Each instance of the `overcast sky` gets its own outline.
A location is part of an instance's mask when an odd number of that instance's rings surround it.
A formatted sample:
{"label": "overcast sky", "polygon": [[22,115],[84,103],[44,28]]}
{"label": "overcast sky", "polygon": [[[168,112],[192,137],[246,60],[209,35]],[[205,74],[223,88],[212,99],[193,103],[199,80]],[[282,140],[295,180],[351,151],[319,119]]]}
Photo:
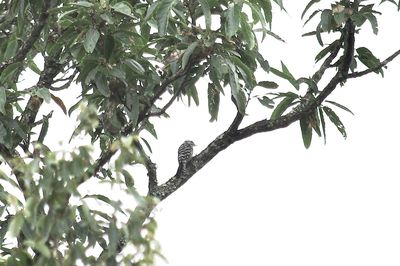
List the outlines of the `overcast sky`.
{"label": "overcast sky", "polygon": [[[400,59],[396,59],[385,72],[385,78],[375,74],[356,80],[348,81],[345,86],[337,89],[330,98],[350,107],[356,116],[337,110],[347,129],[348,137],[345,141],[333,126],[328,126],[327,144],[323,145],[323,140],[315,138],[309,150],[304,149],[298,122],[285,129],[254,136],[235,144],[222,152],[180,189],[159,206],[156,217],[159,223],[158,238],[169,264],[161,263],[157,265],[187,266],[218,265],[267,265],[271,266],[302,265],[313,266],[400,265],[400,181],[399,166],[400,130],[398,114]],[[226,128],[233,118],[234,110],[227,98],[222,104],[219,122],[208,124],[207,104],[203,101],[199,107],[186,108],[183,104],[177,104],[170,113],[173,118],[157,123],[159,138],[155,143],[153,158],[158,163],[159,175],[166,179],[174,174],[177,166],[176,149],[186,138],[195,141],[197,153]],[[296,77],[311,75],[315,69],[313,58],[320,49],[314,37],[302,38],[300,34],[313,29],[301,27],[300,15],[307,1],[285,1],[289,14],[280,13],[275,7],[273,29],[288,42],[283,44],[268,38],[261,47],[272,65],[279,66],[282,59]],[[386,15],[379,19],[379,36],[374,36],[368,27],[357,36],[356,47],[367,46],[380,58],[384,59],[400,48],[397,29],[400,24],[400,15],[391,4],[385,4],[379,8]],[[265,116],[263,109],[253,108],[246,119],[252,122],[252,115],[258,118]],[[277,78],[265,77],[278,81],[284,86],[290,86]]]}

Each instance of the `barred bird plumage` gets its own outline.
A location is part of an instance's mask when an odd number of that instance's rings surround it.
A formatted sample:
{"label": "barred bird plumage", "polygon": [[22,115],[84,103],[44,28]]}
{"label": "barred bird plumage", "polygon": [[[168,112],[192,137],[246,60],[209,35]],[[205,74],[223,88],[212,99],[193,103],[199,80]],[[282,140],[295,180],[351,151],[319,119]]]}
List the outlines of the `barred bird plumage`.
{"label": "barred bird plumage", "polygon": [[195,145],[193,141],[187,140],[183,142],[178,149],[178,159],[179,167],[176,175],[179,175],[183,173],[181,172],[184,172],[186,168],[186,163],[192,158],[193,154],[193,148]]}

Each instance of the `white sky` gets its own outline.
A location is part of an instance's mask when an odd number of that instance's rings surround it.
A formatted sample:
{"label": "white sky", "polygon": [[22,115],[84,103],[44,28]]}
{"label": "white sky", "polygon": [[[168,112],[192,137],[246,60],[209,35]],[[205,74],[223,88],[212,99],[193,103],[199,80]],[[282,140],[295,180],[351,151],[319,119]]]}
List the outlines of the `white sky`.
{"label": "white sky", "polygon": [[[327,144],[315,137],[309,150],[304,149],[298,123],[277,131],[257,135],[237,143],[222,152],[178,191],[161,203],[156,212],[159,227],[157,238],[161,242],[163,253],[168,259],[168,264],[161,261],[156,265],[186,266],[221,265],[264,265],[275,266],[298,265],[317,266],[400,265],[400,179],[398,162],[400,143],[400,131],[397,108],[400,97],[400,89],[396,79],[400,69],[400,59],[396,59],[385,73],[385,78],[372,74],[361,79],[348,81],[345,86],[336,90],[330,98],[348,106],[356,116],[337,110],[347,129],[348,137],[345,141],[334,127],[328,123]],[[175,174],[177,166],[177,148],[185,139],[191,139],[197,144],[196,151],[200,151],[219,134],[225,130],[234,117],[235,111],[228,97],[222,101],[218,123],[210,123],[205,97],[200,106],[188,108],[179,102],[170,112],[171,119],[156,121],[159,140],[151,140],[153,147],[152,159],[158,166],[160,181],[164,181]],[[265,41],[262,50],[272,65],[277,67],[282,59],[296,77],[311,76],[315,68],[314,57],[321,48],[313,37],[301,38],[300,34],[314,29],[301,27],[300,14],[308,1],[285,1],[288,14],[280,13],[275,5],[273,30],[288,42],[283,44],[270,38]],[[368,27],[357,37],[356,46],[367,46],[382,60],[400,48],[397,38],[400,15],[390,3],[378,8],[386,14],[379,19],[380,33],[376,37]],[[46,143],[50,145],[70,138],[75,120],[64,116],[54,103],[48,107],[55,109],[54,117],[59,124],[50,128],[49,135],[54,137]],[[250,109],[247,123],[270,115],[270,111],[254,106]],[[133,173],[139,186],[146,187],[146,176]],[[288,84],[276,77],[268,76],[265,80],[274,80],[289,88]],[[56,94],[64,99],[70,97],[71,91]],[[198,94],[205,96],[206,86]]]}

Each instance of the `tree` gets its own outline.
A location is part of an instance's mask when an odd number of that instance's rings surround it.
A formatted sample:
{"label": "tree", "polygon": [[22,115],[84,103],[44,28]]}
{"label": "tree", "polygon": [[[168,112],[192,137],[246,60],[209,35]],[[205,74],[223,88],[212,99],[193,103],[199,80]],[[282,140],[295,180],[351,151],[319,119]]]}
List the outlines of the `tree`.
{"label": "tree", "polygon": [[[358,78],[371,73],[383,74],[385,66],[400,54],[400,50],[381,61],[366,47],[356,46],[355,41],[359,28],[372,26],[373,32],[378,33],[375,5],[368,2],[342,0],[326,6],[310,0],[302,14],[306,24],[315,23],[313,30],[303,36],[313,36],[322,47],[315,58],[320,67],[308,77],[295,77],[283,62],[279,68],[270,65],[259,49],[260,42],[267,38],[283,39],[271,30],[272,7],[285,11],[282,1],[178,1],[172,0],[150,1],[76,1],[58,0],[30,1],[2,1],[0,5],[0,152],[3,164],[0,183],[1,251],[4,262],[11,265],[33,265],[118,264],[151,265],[159,250],[154,235],[156,225],[151,212],[156,205],[176,191],[220,152],[236,142],[257,134],[280,129],[299,121],[305,148],[310,146],[313,133],[326,138],[325,123],[331,121],[345,138],[345,127],[333,108],[349,109],[339,103],[327,100],[330,94],[349,79]],[[210,121],[218,120],[219,101],[222,95],[229,94],[237,112],[229,127],[212,141],[206,148],[187,162],[184,167],[162,185],[158,183],[156,163],[151,160],[151,145],[144,137],[147,133],[157,137],[154,119],[168,119],[168,109],[180,100],[200,104],[198,80],[206,80]],[[46,145],[47,130],[52,124],[52,112],[38,116],[44,102],[50,103],[68,115],[77,115],[78,121],[71,140],[87,135],[87,145],[79,145],[71,152],[54,150]],[[111,195],[82,193],[80,188],[93,180],[99,180],[126,193],[130,200],[130,207]],[[271,111],[272,115],[243,127],[248,104],[257,102]],[[139,195],[134,184],[136,165],[145,168],[148,176],[148,195]],[[72,106],[57,95],[62,91],[72,90],[74,81],[82,88],[79,100]],[[23,86],[23,77],[35,73],[38,80],[33,86]],[[289,91],[270,79],[278,77],[286,80],[293,88]],[[400,2],[382,1],[394,4],[400,9]],[[321,85],[322,76],[329,80]],[[255,70],[264,72],[256,77]],[[299,87],[306,87],[304,94]]]}

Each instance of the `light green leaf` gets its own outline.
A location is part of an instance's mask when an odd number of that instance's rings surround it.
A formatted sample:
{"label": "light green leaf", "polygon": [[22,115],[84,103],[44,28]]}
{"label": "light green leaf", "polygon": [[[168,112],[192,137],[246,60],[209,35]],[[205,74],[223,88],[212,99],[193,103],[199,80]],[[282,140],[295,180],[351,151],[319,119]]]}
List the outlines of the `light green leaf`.
{"label": "light green leaf", "polygon": [[168,26],[168,22],[171,14],[170,14],[172,9],[176,2],[176,0],[161,0],[158,6],[156,14],[158,26],[159,35],[163,36],[164,35],[166,34]]}
{"label": "light green leaf", "polygon": [[203,12],[204,18],[205,16],[206,29],[209,30],[211,29],[212,20],[211,19],[211,12],[210,7],[208,1],[209,0],[199,0],[200,5]]}
{"label": "light green leaf", "polygon": [[191,43],[185,51],[182,57],[182,69],[185,69],[186,67],[188,62],[191,55],[199,44],[197,41],[192,43]]}
{"label": "light green leaf", "polygon": [[51,99],[51,95],[49,91],[50,90],[44,87],[39,87],[41,88],[38,88],[34,90],[33,91],[33,95],[36,95],[43,99],[46,103],[50,103]]}
{"label": "light green leaf", "polygon": [[9,226],[8,232],[9,230],[9,232],[12,236],[17,237],[19,236],[21,230],[24,223],[24,217],[22,213],[20,212],[16,214],[15,215],[12,220]]}
{"label": "light green leaf", "polygon": [[231,3],[228,8],[226,12],[227,16],[227,21],[226,34],[229,40],[234,34],[235,35],[237,31],[239,28],[240,20],[239,20],[241,8],[242,7],[237,4]]}
{"label": "light green leaf", "polygon": [[5,114],[5,110],[6,98],[6,93],[5,88],[4,86],[0,86],[0,113]]}
{"label": "light green leaf", "polygon": [[87,53],[92,53],[94,50],[98,41],[100,34],[97,29],[93,28],[90,28],[87,32],[85,36],[84,45],[84,47]]}
{"label": "light green leaf", "polygon": [[28,240],[24,242],[24,244],[30,247],[34,250],[39,251],[44,257],[49,258],[51,257],[51,253],[49,248],[42,242],[38,241]]}
{"label": "light green leaf", "polygon": [[209,114],[211,115],[210,122],[216,121],[218,117],[219,108],[220,100],[220,93],[217,87],[213,83],[209,83],[208,86],[208,106]]}

